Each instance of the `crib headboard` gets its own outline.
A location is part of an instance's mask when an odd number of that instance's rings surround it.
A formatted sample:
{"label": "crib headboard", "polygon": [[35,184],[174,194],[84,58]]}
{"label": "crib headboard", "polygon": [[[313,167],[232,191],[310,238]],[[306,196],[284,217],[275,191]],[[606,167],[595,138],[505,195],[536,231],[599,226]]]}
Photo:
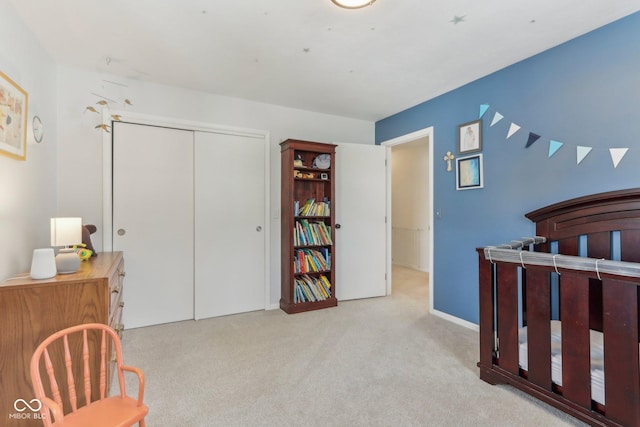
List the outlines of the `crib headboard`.
{"label": "crib headboard", "polygon": [[[600,258],[634,262],[640,262],[640,188],[633,188],[590,195],[561,202],[527,213],[525,216],[536,224],[536,235],[546,237],[548,241],[535,249],[544,252],[549,252],[553,242],[557,242],[557,252],[566,255],[584,255],[591,258]],[[590,278],[589,289],[590,328],[602,331],[602,281]],[[582,247],[585,243],[587,248]]]}
{"label": "crib headboard", "polygon": [[[586,236],[587,247],[586,257],[612,259],[612,253],[619,251],[621,261],[640,262],[640,188],[633,188],[590,195],[561,202],[527,213],[526,217],[536,223],[536,235],[547,237],[548,245],[553,241],[558,241],[558,252],[567,255],[578,255],[580,236]],[[548,247],[543,246],[542,250],[548,251]],[[613,247],[619,242],[619,247]],[[616,233],[615,239],[612,233]]]}
{"label": "crib headboard", "polygon": [[[640,425],[640,349],[640,202],[640,187],[603,193],[571,199],[530,212],[524,215],[536,224],[536,237],[513,241],[503,245],[479,248],[479,296],[480,378],[492,384],[508,383],[592,425]],[[591,329],[601,331],[604,345],[603,357],[604,399],[596,401],[593,395],[592,333]],[[550,319],[561,321],[562,363],[560,381],[554,379]],[[521,327],[526,327],[527,367],[521,365]]]}

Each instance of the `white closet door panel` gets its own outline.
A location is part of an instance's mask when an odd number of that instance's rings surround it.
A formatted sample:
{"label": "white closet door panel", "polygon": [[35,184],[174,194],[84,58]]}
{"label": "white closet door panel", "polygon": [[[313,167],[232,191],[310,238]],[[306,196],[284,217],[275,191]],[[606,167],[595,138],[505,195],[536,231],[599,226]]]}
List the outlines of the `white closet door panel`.
{"label": "white closet door panel", "polygon": [[347,144],[339,143],[336,149],[336,223],[341,226],[336,232],[336,295],[339,300],[345,300],[381,296],[386,295],[386,227],[385,223],[386,209],[386,181],[385,150],[382,146],[358,144]]}
{"label": "white closet door panel", "polygon": [[127,276],[125,282],[123,299],[125,304],[122,317],[126,328],[131,328],[183,320],[193,318],[193,132],[173,129],[123,123],[114,123],[113,160],[113,249],[124,252]]}
{"label": "white closet door panel", "polygon": [[264,180],[265,166],[264,139],[215,133],[196,132],[195,139],[195,319],[265,309],[265,242],[264,221],[265,203]]}

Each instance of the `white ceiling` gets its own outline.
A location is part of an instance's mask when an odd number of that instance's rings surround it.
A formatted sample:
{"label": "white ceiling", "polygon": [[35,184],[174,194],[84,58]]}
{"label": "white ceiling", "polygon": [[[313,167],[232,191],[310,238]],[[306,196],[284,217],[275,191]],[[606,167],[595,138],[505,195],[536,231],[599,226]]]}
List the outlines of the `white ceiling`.
{"label": "white ceiling", "polygon": [[[370,7],[357,10],[340,9],[327,0],[9,0],[55,61],[64,65],[84,68],[110,74],[318,112],[374,121],[401,111],[634,12],[640,10],[640,1],[632,0],[378,0]],[[464,19],[457,24],[455,17]]]}

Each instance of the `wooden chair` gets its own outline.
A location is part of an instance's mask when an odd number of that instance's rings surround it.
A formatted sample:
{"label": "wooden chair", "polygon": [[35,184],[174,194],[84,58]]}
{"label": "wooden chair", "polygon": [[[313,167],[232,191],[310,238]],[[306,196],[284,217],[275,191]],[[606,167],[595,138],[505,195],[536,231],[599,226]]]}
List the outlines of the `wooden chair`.
{"label": "wooden chair", "polygon": [[[94,323],[74,326],[55,333],[43,341],[36,349],[31,361],[31,376],[36,397],[41,403],[40,411],[45,427],[59,426],[70,427],[124,427],[139,423],[139,427],[145,427],[144,419],[148,412],[148,407],[143,403],[144,387],[144,375],[140,369],[123,365],[121,343],[115,331],[107,325]],[[138,395],[136,400],[126,395],[124,377],[125,370],[134,373],[138,379]],[[108,396],[108,391],[110,363],[117,374],[119,386],[119,394]],[[99,349],[99,354],[92,354],[91,348]],[[41,369],[47,372],[41,377]],[[82,379],[77,385],[75,378]],[[47,396],[45,388],[50,392]]]}

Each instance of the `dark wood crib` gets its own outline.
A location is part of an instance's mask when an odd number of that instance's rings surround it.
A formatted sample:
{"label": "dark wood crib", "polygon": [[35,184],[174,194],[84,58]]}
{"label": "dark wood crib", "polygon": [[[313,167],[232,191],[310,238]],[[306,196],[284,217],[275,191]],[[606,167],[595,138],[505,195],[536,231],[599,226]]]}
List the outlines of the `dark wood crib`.
{"label": "dark wood crib", "polygon": [[[639,316],[638,311],[640,275],[640,189],[629,189],[582,197],[555,204],[524,215],[536,224],[536,237],[518,239],[502,245],[479,248],[480,356],[480,379],[492,384],[509,384],[592,425],[640,426]],[[592,396],[599,393],[602,397],[598,400]]]}

